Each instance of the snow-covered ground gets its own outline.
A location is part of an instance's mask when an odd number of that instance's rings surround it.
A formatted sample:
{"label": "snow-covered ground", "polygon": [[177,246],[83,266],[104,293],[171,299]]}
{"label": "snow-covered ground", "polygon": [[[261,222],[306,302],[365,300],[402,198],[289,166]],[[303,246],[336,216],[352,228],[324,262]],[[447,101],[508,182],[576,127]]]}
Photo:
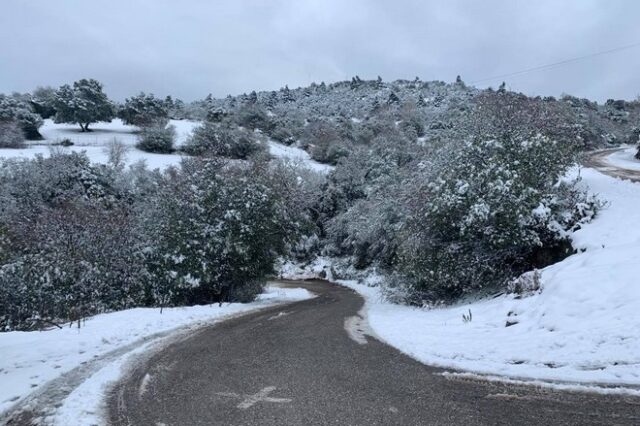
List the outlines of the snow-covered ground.
{"label": "snow-covered ground", "polygon": [[[266,291],[254,303],[198,306],[165,309],[161,315],[159,309],[139,308],[99,315],[87,319],[81,328],[65,326],[61,329],[55,328],[45,331],[0,333],[0,414],[29,397],[38,398],[41,404],[47,397],[37,395],[49,386],[52,380],[58,380],[66,374],[69,378],[55,387],[78,387],[67,397],[59,410],[50,412],[60,425],[91,424],[93,418],[99,416],[105,387],[120,376],[123,367],[131,358],[179,331],[188,331],[223,319],[230,316],[283,303],[306,299],[314,296],[306,290],[267,287]],[[72,372],[85,365],[88,371]]]}
{"label": "snow-covered ground", "polygon": [[[129,147],[126,157],[126,164],[132,164],[144,159],[150,169],[158,168],[163,169],[171,165],[179,164],[182,156],[178,154],[162,154],[148,153],[134,148],[137,141],[137,127],[125,125],[120,119],[115,119],[109,123],[96,123],[89,128],[93,131],[82,133],[78,126],[67,124],[57,124],[48,118],[39,130],[45,140],[31,142],[28,148],[22,149],[0,149],[0,158],[32,158],[39,154],[45,156],[50,155],[51,149],[80,152],[84,151],[92,162],[103,164],[108,163],[108,155],[105,148],[114,138]],[[192,130],[200,123],[186,120],[171,120],[170,124],[176,127],[177,138],[176,145],[180,146],[186,141]],[[49,146],[59,142],[64,139],[68,139],[75,144],[69,147]]]}
{"label": "snow-covered ground", "polygon": [[314,171],[322,173],[329,173],[334,167],[330,165],[321,163],[314,161],[306,151],[302,149],[278,143],[272,140],[268,140],[270,154],[274,157],[288,159],[292,161],[305,166]]}
{"label": "snow-covered ground", "polygon": [[639,149],[635,146],[628,146],[621,150],[613,152],[612,154],[606,157],[606,161],[611,164],[617,167],[634,170],[640,170],[640,160],[636,159],[635,156]]}
{"label": "snow-covered ground", "polygon": [[[162,154],[148,153],[135,148],[138,129],[134,126],[125,125],[120,119],[114,119],[111,123],[102,122],[92,124],[90,132],[81,132],[79,126],[70,124],[56,124],[51,119],[47,119],[39,130],[44,140],[31,142],[26,149],[0,149],[0,158],[32,158],[38,155],[49,156],[52,149],[70,152],[80,152],[84,151],[92,162],[103,164],[108,163],[108,155],[105,147],[115,139],[129,147],[125,161],[128,165],[144,160],[150,169],[158,168],[163,169],[180,163],[183,155],[177,154]],[[314,161],[307,152],[299,148],[291,147],[269,140],[269,151],[273,157],[287,159],[315,171],[326,174],[332,170],[332,166]],[[201,124],[197,121],[181,120],[171,120],[170,124],[176,127],[177,138],[176,143],[178,147],[184,144],[191,134],[194,128]],[[64,139],[68,139],[75,144],[69,147],[57,146],[53,147],[49,146],[58,143]]]}
{"label": "snow-covered ground", "polygon": [[[580,252],[541,271],[542,291],[524,298],[506,295],[445,308],[425,309],[396,305],[383,301],[379,288],[351,281],[341,281],[366,296],[369,324],[378,337],[407,354],[427,364],[469,371],[486,375],[593,386],[599,384],[626,388],[618,391],[640,394],[640,225],[640,185],[611,178],[591,169],[582,169],[583,185],[610,203],[594,221],[573,234],[573,244]],[[282,275],[288,278],[315,276],[323,268],[330,276],[330,270],[320,260],[305,271],[288,267]],[[468,315],[470,310],[473,316],[470,322],[463,321],[463,314]],[[514,324],[507,327],[507,321]]]}
{"label": "snow-covered ground", "polygon": [[[56,124],[51,119],[47,119],[39,130],[46,142],[50,143],[54,143],[63,139],[68,139],[76,145],[81,146],[104,146],[106,142],[114,138],[127,145],[134,146],[137,141],[137,133],[138,129],[134,126],[126,125],[119,119],[115,119],[110,122],[105,122],[95,123],[90,126],[90,132],[81,132],[78,125],[68,124]],[[181,146],[191,134],[192,130],[200,124],[199,122],[187,120],[170,120],[169,124],[175,126],[176,130],[176,145]]]}

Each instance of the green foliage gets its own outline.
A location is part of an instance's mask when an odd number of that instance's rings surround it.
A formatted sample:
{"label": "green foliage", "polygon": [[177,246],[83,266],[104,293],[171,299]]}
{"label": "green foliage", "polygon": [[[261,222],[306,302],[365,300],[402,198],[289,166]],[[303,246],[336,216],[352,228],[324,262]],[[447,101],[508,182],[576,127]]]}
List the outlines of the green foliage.
{"label": "green foliage", "polygon": [[18,123],[13,121],[9,121],[5,122],[0,121],[0,148],[22,148],[26,147],[24,134],[19,127]]}
{"label": "green foliage", "polygon": [[17,138],[13,129],[14,125],[18,127],[23,132],[23,138],[35,140],[42,138],[38,130],[43,124],[42,117],[33,111],[31,104],[17,96],[10,97],[0,94],[0,129],[0,143],[7,147],[11,147],[16,144]]}
{"label": "green foliage", "polygon": [[[405,275],[413,297],[419,300],[451,300],[484,288],[504,285],[506,281],[531,267],[530,260],[533,253],[541,247],[551,247],[566,238],[566,232],[577,222],[597,210],[597,203],[585,199],[584,194],[574,193],[575,200],[563,195],[564,187],[556,185],[573,161],[569,147],[554,142],[543,136],[535,136],[530,139],[505,137],[499,140],[474,139],[457,148],[448,147],[433,165],[416,174],[415,178],[420,184],[412,190],[411,214],[403,230],[404,242],[401,247],[400,270]],[[571,211],[583,209],[573,219]]]}
{"label": "green foliage", "polygon": [[61,86],[56,93],[54,106],[56,110],[55,123],[75,123],[79,124],[83,132],[88,131],[90,124],[101,121],[110,121],[114,118],[115,112],[114,106],[103,91],[103,87],[101,83],[93,79],[82,79],[73,83],[73,87],[66,85]]}
{"label": "green foliage", "polygon": [[265,150],[264,146],[256,139],[255,133],[242,130],[211,122],[205,122],[202,126],[195,128],[192,135],[182,148],[185,153],[196,156],[206,156],[221,157],[235,159],[246,159],[253,155]]}
{"label": "green foliage", "polygon": [[136,145],[137,148],[143,151],[155,153],[170,153],[174,151],[174,146],[176,135],[175,126],[171,125],[167,127],[143,127],[138,136],[138,142]]}
{"label": "green foliage", "polygon": [[160,199],[153,221],[156,235],[151,263],[161,294],[172,303],[206,303],[236,300],[236,296],[241,295],[243,300],[252,299],[261,289],[260,284],[266,274],[270,273],[277,255],[283,252],[286,235],[280,216],[278,195],[258,177],[266,172],[260,168],[232,167],[219,162],[190,160],[183,163],[183,172],[173,176],[168,193]]}
{"label": "green foliage", "polygon": [[118,110],[118,117],[122,119],[125,124],[141,127],[165,127],[169,119],[168,106],[166,102],[157,98],[152,94],[146,94],[142,92],[138,95],[126,99],[124,105]]}
{"label": "green foliage", "polygon": [[261,290],[275,260],[312,228],[307,208],[317,193],[317,187],[298,180],[301,173],[283,164],[247,163],[233,165],[211,160],[185,160],[180,168],[171,168],[165,172],[149,171],[141,163],[127,169],[115,163],[107,166],[91,164],[85,154],[70,153],[25,160],[7,160],[0,163],[0,330],[33,329],[52,323],[81,319],[92,314],[138,306],[161,306],[230,301],[250,302]]}

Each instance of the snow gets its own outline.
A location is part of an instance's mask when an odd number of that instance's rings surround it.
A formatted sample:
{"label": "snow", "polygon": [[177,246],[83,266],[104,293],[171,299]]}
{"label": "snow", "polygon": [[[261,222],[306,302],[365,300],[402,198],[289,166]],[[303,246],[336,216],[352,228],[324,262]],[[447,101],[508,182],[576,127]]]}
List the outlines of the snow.
{"label": "snow", "polygon": [[[90,125],[91,132],[81,132],[79,126],[70,124],[56,124],[50,119],[46,119],[39,131],[45,140],[33,142],[25,149],[0,149],[0,158],[32,158],[38,155],[49,156],[52,149],[61,150],[65,152],[85,152],[91,161],[95,163],[104,164],[108,163],[108,155],[105,148],[110,142],[116,139],[129,147],[126,157],[126,164],[130,165],[144,159],[150,169],[164,169],[170,166],[179,164],[183,156],[179,154],[162,154],[148,153],[135,148],[138,129],[134,126],[125,125],[119,118],[108,123],[102,122]],[[269,140],[268,144],[270,153],[277,158],[287,159],[302,165],[314,171],[326,174],[333,170],[333,166],[314,161],[307,152],[300,148],[288,146]],[[201,122],[185,120],[170,120],[169,124],[175,126],[177,135],[176,147],[183,145],[191,134],[194,128],[200,126]],[[50,146],[64,139],[68,139],[75,144],[69,147],[56,146]]]}
{"label": "snow", "polygon": [[[582,169],[583,184],[609,203],[591,223],[572,234],[574,246],[579,252],[558,263],[541,270],[542,291],[520,298],[513,295],[503,295],[447,307],[427,309],[394,304],[384,301],[380,288],[355,281],[337,281],[360,292],[366,299],[366,314],[371,328],[380,339],[423,363],[490,376],[508,377],[517,380],[552,383],[556,386],[582,386],[590,390],[599,385],[604,392],[618,391],[640,395],[640,286],[638,280],[638,267],[640,260],[640,185],[611,178],[591,169]],[[281,275],[288,278],[317,276],[320,270],[331,272],[328,262],[319,260],[303,270],[286,264]],[[462,318],[471,310],[472,320],[466,323]],[[369,281],[379,282],[379,276],[370,276]],[[507,320],[515,324],[507,327]]]}
{"label": "snow", "polygon": [[[104,146],[116,139],[129,147],[125,160],[128,165],[144,160],[149,168],[153,169],[158,168],[163,169],[169,166],[179,164],[182,158],[180,154],[158,154],[144,152],[135,148],[137,140],[137,127],[124,125],[120,119],[115,119],[109,123],[96,123],[90,127],[91,132],[82,133],[78,126],[67,124],[56,124],[49,118],[39,130],[45,140],[31,143],[26,149],[0,149],[0,158],[32,158],[39,154],[45,156],[50,155],[52,149],[61,150],[65,152],[80,152],[84,151],[92,162],[103,164],[108,163],[108,156]],[[175,144],[179,146],[183,144],[189,136],[193,128],[197,126],[199,122],[184,120],[171,120],[170,124],[176,126],[177,139]],[[75,144],[69,147],[49,146],[64,139],[69,139]]]}
{"label": "snow", "polygon": [[270,154],[277,158],[281,158],[296,162],[314,171],[322,173],[329,173],[334,167],[330,165],[317,162],[311,159],[310,155],[305,150],[295,147],[283,145],[272,140],[268,140]]}
{"label": "snow", "polygon": [[[50,119],[46,119],[43,125],[39,130],[46,142],[56,142],[66,138],[72,141],[75,145],[86,146],[104,146],[106,142],[116,138],[126,145],[135,145],[137,141],[137,127],[124,124],[121,119],[115,119],[110,122],[103,122],[95,123],[90,126],[90,132],[81,132],[78,125],[68,124],[56,124]],[[199,122],[187,120],[170,120],[169,124],[176,127],[176,145],[179,146],[183,144],[191,134],[192,130],[200,124]]]}
{"label": "snow", "polygon": [[628,146],[623,149],[618,151],[613,152],[612,154],[606,157],[606,161],[612,165],[617,167],[634,170],[640,170],[640,160],[636,159],[635,156],[639,149],[635,146]]}
{"label": "snow", "polygon": [[67,398],[56,414],[59,424],[89,424],[90,413],[99,414],[105,388],[108,384],[119,377],[123,367],[132,357],[140,354],[156,343],[178,331],[188,331],[200,326],[210,324],[231,316],[283,303],[307,299],[314,296],[304,289],[287,289],[269,286],[256,302],[245,304],[232,304],[199,306],[164,309],[162,315],[158,308],[138,308],[98,315],[87,319],[80,329],[75,325],[38,332],[12,332],[0,333],[0,374],[2,385],[0,389],[0,413],[27,399],[29,395],[47,387],[48,382],[69,375],[73,378],[72,370],[82,366],[96,364],[98,371],[88,371],[86,376],[79,379],[78,386]]}

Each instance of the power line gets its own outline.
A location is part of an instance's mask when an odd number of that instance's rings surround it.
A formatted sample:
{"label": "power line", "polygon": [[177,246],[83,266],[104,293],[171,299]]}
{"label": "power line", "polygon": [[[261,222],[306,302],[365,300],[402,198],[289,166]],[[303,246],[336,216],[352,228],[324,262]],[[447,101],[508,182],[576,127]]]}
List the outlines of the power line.
{"label": "power line", "polygon": [[549,64],[534,67],[522,70],[486,78],[479,79],[469,83],[474,84],[482,82],[504,78],[546,69],[547,69],[593,57],[616,52],[640,46],[640,42],[636,43],[590,54],[561,61]]}

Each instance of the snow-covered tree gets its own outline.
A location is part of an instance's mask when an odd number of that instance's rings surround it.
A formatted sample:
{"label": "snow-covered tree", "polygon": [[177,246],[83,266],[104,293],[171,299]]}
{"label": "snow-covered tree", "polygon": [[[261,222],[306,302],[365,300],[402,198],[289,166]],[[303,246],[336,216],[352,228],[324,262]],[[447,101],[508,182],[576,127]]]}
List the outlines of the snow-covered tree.
{"label": "snow-covered tree", "polygon": [[[168,123],[169,117],[169,106],[167,102],[155,97],[153,94],[146,94],[142,91],[140,94],[126,99],[125,102],[118,111],[118,117],[122,119],[124,123],[140,127],[147,127],[151,126],[160,127],[164,127]],[[173,101],[170,107],[174,107]]]}
{"label": "snow-covered tree", "polygon": [[103,87],[101,83],[93,79],[82,79],[73,83],[73,87],[68,85],[61,86],[56,93],[55,102],[56,113],[55,118],[55,123],[74,123],[78,124],[83,132],[89,131],[89,125],[96,122],[104,121],[109,122],[114,118],[115,112],[114,106],[103,91]]}
{"label": "snow-covered tree", "polygon": [[12,138],[6,135],[12,134],[11,129],[12,127],[10,123],[15,123],[22,131],[24,138],[37,140],[42,138],[38,130],[43,125],[43,121],[41,116],[33,111],[31,104],[24,99],[14,96],[7,96],[0,94],[0,123],[4,124],[5,132],[11,132],[5,135],[4,139],[8,140]]}

